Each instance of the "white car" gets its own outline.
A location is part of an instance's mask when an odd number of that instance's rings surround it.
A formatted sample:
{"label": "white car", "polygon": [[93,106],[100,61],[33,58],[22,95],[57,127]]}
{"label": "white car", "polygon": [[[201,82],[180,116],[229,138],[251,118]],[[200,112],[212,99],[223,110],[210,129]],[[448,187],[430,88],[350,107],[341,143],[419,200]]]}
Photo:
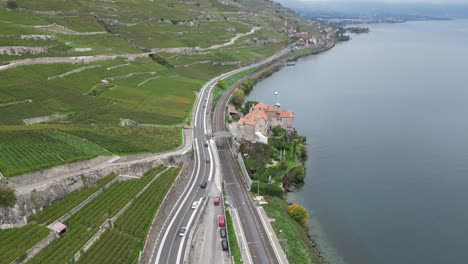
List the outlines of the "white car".
{"label": "white car", "polygon": [[179,236],[184,237],[186,234],[188,230],[188,228],[186,227],[181,227],[179,231]]}
{"label": "white car", "polygon": [[194,203],[193,201],[192,208],[193,209],[197,209],[197,208],[199,205],[199,201],[195,201]]}

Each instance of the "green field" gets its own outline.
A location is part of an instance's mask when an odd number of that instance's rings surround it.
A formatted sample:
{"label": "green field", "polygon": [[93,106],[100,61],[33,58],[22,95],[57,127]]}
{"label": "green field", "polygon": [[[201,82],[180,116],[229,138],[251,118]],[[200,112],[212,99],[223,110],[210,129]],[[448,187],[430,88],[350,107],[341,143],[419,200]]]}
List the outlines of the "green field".
{"label": "green field", "polygon": [[8,264],[19,258],[23,256],[25,252],[41,240],[47,236],[51,232],[48,228],[34,224],[30,224],[20,228],[4,229],[0,229],[0,264]]}
{"label": "green field", "polygon": [[[157,1],[107,1],[103,3],[90,0],[79,0],[65,3],[61,0],[23,0],[16,1],[20,9],[12,10],[0,6],[0,47],[15,47],[19,46],[48,48],[43,54],[0,55],[0,65],[22,59],[49,57],[70,57],[100,55],[109,57],[89,63],[65,63],[58,61],[49,64],[27,65],[0,71],[0,134],[7,130],[13,133],[6,135],[11,143],[0,141],[0,172],[9,177],[74,161],[88,159],[101,155],[129,155],[150,152],[159,152],[177,148],[181,143],[181,130],[167,126],[187,124],[198,92],[205,82],[213,77],[270,56],[293,40],[280,32],[286,23],[310,32],[317,32],[317,26],[311,24],[290,11],[269,1],[257,0],[238,0],[235,5],[227,5],[216,0],[184,1],[161,0]],[[24,119],[46,116],[55,114],[66,115],[64,119],[49,121],[47,129],[42,125],[33,125],[23,129]],[[123,119],[129,119],[140,124],[163,125],[152,130],[145,127],[122,129],[120,125]],[[238,34],[245,34],[258,25],[262,28],[253,34],[239,38],[236,42],[219,49],[205,49],[212,46],[227,43]],[[192,52],[179,53],[166,50],[150,57],[155,48],[171,48],[192,47]],[[30,35],[47,35],[43,38],[38,38]],[[258,40],[264,40],[266,44],[259,44]]]}
{"label": "green field", "polygon": [[93,235],[97,232],[99,228],[107,219],[111,218],[118,212],[145,186],[151,181],[160,170],[159,166],[147,172],[141,179],[133,179],[116,183],[102,193],[64,223],[69,227],[67,231],[60,239],[55,240],[27,263],[65,263],[69,261]]}
{"label": "green field", "polygon": [[269,217],[275,219],[275,221],[271,222],[274,230],[279,239],[286,239],[284,240],[280,240],[281,245],[290,263],[301,263],[316,264],[321,263],[319,258],[315,252],[307,236],[305,229],[289,216],[287,209],[287,203],[283,200],[281,198],[273,197],[270,203],[264,206],[265,209]]}
{"label": "green field", "polygon": [[135,263],[145,243],[146,236],[153,219],[160,205],[175,179],[180,169],[171,169],[159,176],[141,196],[136,199],[133,203],[118,219],[115,223],[114,228],[107,230],[95,244],[79,259],[78,263]]}
{"label": "green field", "polygon": [[78,205],[94,193],[100,189],[115,178],[115,174],[112,174],[102,178],[97,185],[91,186],[86,186],[79,189],[70,193],[62,199],[55,201],[50,205],[41,211],[28,217],[28,222],[32,222],[39,223],[44,225],[48,225],[55,221],[62,216]]}

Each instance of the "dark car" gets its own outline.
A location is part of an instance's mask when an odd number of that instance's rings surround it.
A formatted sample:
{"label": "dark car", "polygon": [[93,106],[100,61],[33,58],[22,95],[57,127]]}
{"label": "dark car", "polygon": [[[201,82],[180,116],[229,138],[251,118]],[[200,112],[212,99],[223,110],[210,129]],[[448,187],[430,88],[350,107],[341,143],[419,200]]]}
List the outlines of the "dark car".
{"label": "dark car", "polygon": [[207,184],[207,182],[205,181],[201,183],[200,186],[201,188],[205,188]]}
{"label": "dark car", "polygon": [[225,228],[221,228],[220,230],[220,234],[221,238],[226,238],[227,233],[226,235],[226,229]]}
{"label": "dark car", "polygon": [[227,251],[229,250],[228,243],[226,239],[223,239],[221,242],[222,247],[223,251]]}
{"label": "dark car", "polygon": [[204,145],[206,147],[208,147],[208,142],[205,142]]}
{"label": "dark car", "polygon": [[210,159],[208,157],[206,160],[206,163],[210,163]]}

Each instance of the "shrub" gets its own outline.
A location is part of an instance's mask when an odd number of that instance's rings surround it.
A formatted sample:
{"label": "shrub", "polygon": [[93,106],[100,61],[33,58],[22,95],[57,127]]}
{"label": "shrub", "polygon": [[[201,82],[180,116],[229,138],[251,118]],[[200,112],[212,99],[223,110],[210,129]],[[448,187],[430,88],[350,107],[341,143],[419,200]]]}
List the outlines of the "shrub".
{"label": "shrub", "polygon": [[8,3],[6,4],[7,8],[12,9],[14,9],[18,8],[18,5],[16,1],[13,1],[11,0],[6,2]]}
{"label": "shrub", "polygon": [[292,218],[296,221],[303,226],[307,223],[309,216],[309,215],[306,209],[302,206],[298,204],[293,204],[288,207],[288,212],[291,217]]}
{"label": "shrub", "polygon": [[13,207],[16,203],[16,196],[13,190],[9,188],[0,188],[0,207]]}

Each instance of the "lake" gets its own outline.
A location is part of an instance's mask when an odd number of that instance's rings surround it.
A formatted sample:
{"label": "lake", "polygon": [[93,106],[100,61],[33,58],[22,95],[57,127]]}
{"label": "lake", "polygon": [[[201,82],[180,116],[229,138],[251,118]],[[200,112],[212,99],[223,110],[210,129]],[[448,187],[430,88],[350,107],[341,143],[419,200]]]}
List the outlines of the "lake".
{"label": "lake", "polygon": [[304,205],[310,213],[309,227],[314,239],[330,263],[371,264],[468,263],[468,20],[454,20],[372,25],[370,34],[352,35],[352,41],[339,44],[330,51],[299,60],[295,66],[286,67],[256,85],[248,99],[274,104],[274,92],[278,91],[282,108],[296,111],[295,125],[298,131],[307,137],[309,148],[309,158],[306,163],[307,175],[304,184],[297,193],[289,194],[289,200]]}

